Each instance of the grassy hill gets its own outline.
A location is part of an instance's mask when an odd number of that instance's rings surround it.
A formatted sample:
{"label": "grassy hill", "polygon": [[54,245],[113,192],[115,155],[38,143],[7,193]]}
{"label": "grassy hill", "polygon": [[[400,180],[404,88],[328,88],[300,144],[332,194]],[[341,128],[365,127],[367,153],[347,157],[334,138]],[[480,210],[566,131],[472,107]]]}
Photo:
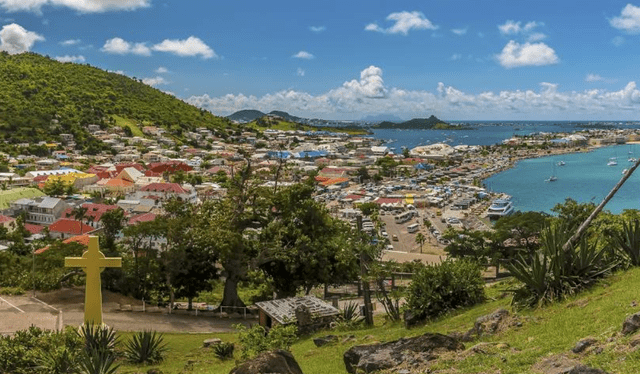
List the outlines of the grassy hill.
{"label": "grassy hill", "polygon": [[104,128],[115,125],[143,123],[155,124],[170,130],[180,139],[183,132],[200,127],[223,130],[231,126],[226,118],[217,117],[206,111],[195,107],[159,90],[144,84],[140,80],[115,73],[110,73],[88,65],[58,62],[47,57],[31,53],[12,55],[2,52],[0,58],[0,139],[15,143],[28,141],[59,140],[60,133],[72,133],[79,148],[101,148],[100,144],[82,127],[88,124],[97,124]]}
{"label": "grassy hill", "polygon": [[366,129],[359,127],[324,127],[312,126],[282,119],[268,115],[246,124],[244,126],[261,132],[268,129],[284,131],[294,131],[298,130],[303,131],[309,131],[313,132],[318,131],[323,131],[341,133],[346,133],[352,135],[365,135],[369,133]]}
{"label": "grassy hill", "polygon": [[408,121],[398,123],[396,122],[384,121],[376,125],[372,126],[373,128],[392,129],[444,129],[442,130],[451,129],[462,129],[457,126],[452,126],[445,122],[439,119],[433,115],[428,118],[415,118]]}
{"label": "grassy hill", "polygon": [[[523,325],[465,344],[466,352],[452,356],[443,356],[432,364],[431,373],[533,373],[532,366],[543,358],[560,354],[564,354],[589,366],[600,368],[610,373],[637,373],[640,362],[640,352],[630,345],[639,336],[623,336],[619,333],[626,315],[640,311],[640,268],[610,277],[598,286],[569,300],[539,309],[518,311],[516,315]],[[499,308],[510,308],[510,299],[503,292],[510,285],[502,284],[488,289],[489,300],[483,304],[467,310],[457,312],[421,327],[408,330],[398,324],[390,324],[378,319],[374,328],[351,331],[325,331],[302,339],[292,347],[292,351],[305,374],[344,373],[343,353],[354,345],[395,340],[401,337],[418,335],[428,332],[449,333],[453,331],[465,331],[471,328],[478,317],[488,314]],[[202,348],[202,341],[211,336],[179,334],[167,335],[170,351],[169,356],[159,367],[165,372],[180,372],[188,361],[192,361],[191,369],[195,373],[228,373],[234,366],[233,360],[221,361],[213,357],[211,352]],[[579,340],[589,336],[594,337],[597,341],[596,345],[602,349],[601,353],[574,354],[569,352]],[[317,348],[312,341],[312,337],[334,334],[341,336],[355,335],[355,340]],[[472,353],[468,349],[481,342],[496,343],[505,343],[500,350],[494,345],[484,346],[485,353]],[[236,342],[236,334],[214,334],[224,341]],[[140,367],[124,366],[122,372],[142,371]]]}

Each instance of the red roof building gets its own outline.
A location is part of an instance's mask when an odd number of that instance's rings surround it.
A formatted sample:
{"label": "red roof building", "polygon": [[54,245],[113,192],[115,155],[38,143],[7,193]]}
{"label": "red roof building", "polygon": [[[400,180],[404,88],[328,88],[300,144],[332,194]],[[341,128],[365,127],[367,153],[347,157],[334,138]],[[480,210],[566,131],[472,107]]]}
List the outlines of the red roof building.
{"label": "red roof building", "polygon": [[[86,247],[88,247],[89,241],[89,235],[81,235],[79,236],[75,236],[67,239],[63,241],[63,243],[68,244],[74,242],[76,242],[85,246]],[[48,250],[51,246],[46,246],[35,251],[34,253],[37,255],[43,253]]]}
{"label": "red roof building", "polygon": [[45,227],[45,226],[38,225],[26,223],[24,224],[24,228],[28,231],[33,235],[38,234],[40,234]]}
{"label": "red roof building", "polygon": [[147,169],[144,166],[139,163],[135,162],[131,163],[122,163],[115,165],[116,171],[118,174],[124,169],[130,167],[132,167],[139,171],[145,173],[143,172]]}
{"label": "red roof building", "polygon": [[86,234],[94,230],[94,228],[81,222],[71,219],[65,218],[61,218],[49,226],[49,230],[51,237],[56,238],[64,239],[80,235]]}
{"label": "red roof building", "polygon": [[151,183],[141,188],[140,191],[147,192],[157,192],[179,194],[185,194],[189,192],[183,188],[180,184],[176,183]]}
{"label": "red roof building", "polygon": [[148,170],[157,173],[162,174],[166,172],[171,174],[176,172],[180,170],[186,172],[191,171],[194,169],[185,163],[178,161],[169,161],[167,162],[152,163],[148,165]]}
{"label": "red roof building", "polygon": [[153,221],[156,217],[158,215],[151,213],[146,213],[139,215],[135,216],[128,220],[128,225],[132,225],[143,222],[148,222]]}
{"label": "red roof building", "polygon": [[[81,205],[83,208],[87,208],[85,215],[92,218],[92,222],[96,224],[99,222],[103,214],[108,211],[120,208],[116,205],[97,204],[89,203],[85,203]],[[73,208],[68,208],[63,212],[62,217],[67,218],[73,219]]]}

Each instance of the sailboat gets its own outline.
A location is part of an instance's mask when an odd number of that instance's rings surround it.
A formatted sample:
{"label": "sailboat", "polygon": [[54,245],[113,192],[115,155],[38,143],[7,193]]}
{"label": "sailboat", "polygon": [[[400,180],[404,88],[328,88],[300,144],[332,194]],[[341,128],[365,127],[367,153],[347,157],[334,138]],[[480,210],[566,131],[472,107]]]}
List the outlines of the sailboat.
{"label": "sailboat", "polygon": [[554,162],[553,167],[553,172],[551,176],[546,180],[544,181],[549,182],[554,182],[558,180],[558,179],[556,175],[556,165]]}
{"label": "sailboat", "polygon": [[609,158],[609,163],[608,161],[607,166],[616,166],[618,165],[617,158],[617,154],[616,156]]}
{"label": "sailboat", "polygon": [[562,160],[558,162],[557,165],[560,166],[564,166],[566,165],[565,161]]}

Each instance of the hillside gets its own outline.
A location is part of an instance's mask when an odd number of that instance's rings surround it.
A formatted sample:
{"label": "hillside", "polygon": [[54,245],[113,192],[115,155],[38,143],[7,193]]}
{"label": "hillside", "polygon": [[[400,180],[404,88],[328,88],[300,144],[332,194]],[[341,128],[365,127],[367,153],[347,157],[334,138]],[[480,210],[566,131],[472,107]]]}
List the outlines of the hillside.
{"label": "hillside", "polygon": [[264,113],[258,110],[242,110],[234,113],[226,117],[230,120],[235,121],[242,123],[247,123],[255,120],[266,115]]}
{"label": "hillside", "polygon": [[104,128],[117,124],[115,116],[135,123],[155,124],[171,131],[180,140],[183,132],[200,127],[223,130],[231,124],[226,118],[217,117],[137,80],[115,73],[108,72],[86,65],[58,62],[47,57],[31,53],[12,55],[2,52],[0,57],[0,139],[14,143],[47,140],[60,140],[59,134],[69,133],[74,135],[78,147],[92,154],[103,145],[84,129],[84,125],[97,124]]}
{"label": "hillside", "polygon": [[376,125],[372,126],[373,128],[390,129],[454,129],[459,127],[449,125],[449,124],[439,119],[433,115],[428,118],[415,118],[408,121],[397,123],[396,122],[384,121]]}
{"label": "hillside", "polygon": [[[473,341],[464,343],[465,350],[454,354],[442,354],[439,359],[428,362],[429,369],[422,367],[413,368],[409,373],[484,373],[488,374],[509,373],[544,373],[549,371],[536,371],[533,367],[543,359],[565,355],[569,358],[610,373],[628,374],[637,373],[640,362],[640,354],[635,348],[640,340],[640,335],[632,334],[626,337],[620,333],[625,317],[640,310],[639,298],[637,290],[640,286],[640,269],[636,268],[610,277],[599,286],[564,302],[532,310],[519,310],[512,319],[519,322],[492,335],[486,335]],[[416,336],[429,332],[446,333],[467,331],[473,326],[476,319],[502,308],[512,311],[508,294],[503,291],[513,286],[507,282],[488,289],[488,301],[475,307],[456,312],[424,326],[408,330],[399,324],[392,324],[379,319],[375,327],[368,329],[325,331],[303,338],[293,345],[291,351],[305,374],[346,373],[342,356],[351,346],[396,340],[402,337]],[[164,371],[180,371],[189,359],[193,372],[213,374],[228,373],[235,365],[233,360],[222,361],[211,357],[211,351],[202,348],[202,341],[210,336],[182,334],[168,335],[170,354],[159,368]],[[578,341],[589,336],[595,338],[595,344],[578,355],[570,351]],[[341,342],[317,348],[314,344],[312,338],[335,334]],[[219,334],[211,335],[226,341],[237,342],[236,334]],[[124,370],[140,370],[137,366],[125,365]],[[396,373],[400,371],[394,370],[388,373]]]}
{"label": "hillside", "polygon": [[[285,119],[284,117],[273,113],[285,113],[283,112],[271,112],[271,113],[243,125],[249,128],[260,131],[268,130],[266,129],[285,131],[309,131],[314,132],[321,131],[341,133],[346,133],[352,135],[365,135],[370,133],[367,130],[361,127],[341,127],[319,126],[313,126]],[[297,117],[289,116],[292,118],[299,118]]]}

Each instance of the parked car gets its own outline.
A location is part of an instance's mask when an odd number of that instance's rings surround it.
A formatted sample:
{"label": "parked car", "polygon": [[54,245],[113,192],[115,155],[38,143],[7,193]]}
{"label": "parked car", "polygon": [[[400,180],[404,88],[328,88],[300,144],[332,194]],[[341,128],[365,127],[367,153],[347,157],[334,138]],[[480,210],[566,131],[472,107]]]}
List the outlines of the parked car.
{"label": "parked car", "polygon": [[392,240],[394,241],[398,241],[398,239],[397,235],[393,234],[395,235],[392,235]]}

